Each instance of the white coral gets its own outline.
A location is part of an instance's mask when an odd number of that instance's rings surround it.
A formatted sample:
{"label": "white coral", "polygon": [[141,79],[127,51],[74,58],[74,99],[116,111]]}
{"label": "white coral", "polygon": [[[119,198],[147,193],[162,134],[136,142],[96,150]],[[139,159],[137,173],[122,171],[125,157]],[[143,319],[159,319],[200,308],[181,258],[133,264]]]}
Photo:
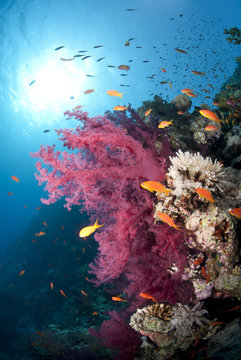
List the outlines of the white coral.
{"label": "white coral", "polygon": [[179,303],[174,306],[172,310],[173,315],[170,321],[170,329],[174,329],[176,336],[180,342],[185,338],[189,336],[194,336],[195,324],[201,327],[210,322],[206,317],[202,316],[209,312],[202,308],[203,303],[199,302],[191,309],[188,305],[184,305]]}
{"label": "white coral", "polygon": [[169,167],[167,175],[167,180],[169,187],[174,188],[173,194],[179,197],[188,191],[193,190],[197,187],[203,187],[212,189],[212,191],[216,189],[222,192],[222,184],[224,180],[224,174],[221,163],[216,160],[215,159],[214,163],[210,157],[205,158],[199,153],[181,152],[183,151],[179,150],[176,156],[170,158],[172,165]]}

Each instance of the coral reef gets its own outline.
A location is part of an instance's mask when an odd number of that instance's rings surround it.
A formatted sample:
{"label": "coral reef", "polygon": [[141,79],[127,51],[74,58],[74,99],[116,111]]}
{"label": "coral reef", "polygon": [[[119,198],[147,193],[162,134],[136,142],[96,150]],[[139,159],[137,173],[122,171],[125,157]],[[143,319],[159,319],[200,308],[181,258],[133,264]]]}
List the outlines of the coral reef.
{"label": "coral reef", "polygon": [[180,94],[175,97],[173,103],[177,110],[180,111],[180,110],[185,112],[191,108],[191,101],[187,95],[185,94]]}
{"label": "coral reef", "polygon": [[[203,299],[210,296],[216,290],[220,291],[220,287],[216,289],[216,281],[226,271],[231,271],[239,261],[237,226],[237,221],[229,213],[228,209],[240,205],[240,197],[241,175],[239,171],[231,168],[224,168],[216,159],[214,162],[209,158],[205,158],[198,153],[195,154],[179,151],[176,156],[171,158],[171,164],[166,175],[166,180],[168,187],[172,191],[168,197],[161,193],[157,193],[157,202],[155,206],[155,217],[158,222],[158,212],[165,213],[169,215],[176,223],[180,223],[185,230],[185,242],[189,248],[193,249],[194,254],[189,260],[189,264],[185,271],[184,279],[192,281],[197,299]],[[210,204],[207,200],[199,197],[194,190],[197,188],[203,188],[209,191],[212,195],[214,199],[214,203]],[[237,294],[237,286],[233,285],[236,289],[232,292]],[[199,251],[198,255],[194,252]]]}
{"label": "coral reef", "polygon": [[177,302],[173,307],[167,304],[159,303],[158,304],[150,305],[136,311],[130,318],[130,326],[143,335],[148,337],[157,347],[155,351],[158,355],[156,359],[164,360],[173,355],[177,349],[184,351],[188,349],[197,336],[201,339],[209,339],[216,331],[212,325],[212,321],[203,316],[208,313],[207,310],[202,308],[202,303],[198,303],[191,307]]}

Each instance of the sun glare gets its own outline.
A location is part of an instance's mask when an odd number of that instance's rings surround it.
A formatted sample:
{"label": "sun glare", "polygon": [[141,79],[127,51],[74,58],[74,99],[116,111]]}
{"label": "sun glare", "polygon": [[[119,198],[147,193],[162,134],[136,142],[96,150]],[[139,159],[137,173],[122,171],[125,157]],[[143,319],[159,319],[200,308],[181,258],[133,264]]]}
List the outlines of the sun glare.
{"label": "sun glare", "polygon": [[29,100],[29,104],[36,110],[41,110],[51,105],[51,107],[56,109],[61,107],[72,98],[76,98],[82,91],[85,81],[85,77],[84,72],[78,69],[74,63],[62,63],[59,61],[52,61],[35,71],[36,76],[35,81],[32,85],[28,86],[32,82],[26,83],[27,96]]}

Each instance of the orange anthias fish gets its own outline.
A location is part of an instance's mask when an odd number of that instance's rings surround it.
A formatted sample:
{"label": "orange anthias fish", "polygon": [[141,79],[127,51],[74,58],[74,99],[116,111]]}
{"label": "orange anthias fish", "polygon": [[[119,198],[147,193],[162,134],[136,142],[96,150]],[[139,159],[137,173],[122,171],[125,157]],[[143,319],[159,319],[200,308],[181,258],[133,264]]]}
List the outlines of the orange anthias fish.
{"label": "orange anthias fish", "polygon": [[115,106],[113,109],[113,110],[118,111],[122,111],[127,110],[127,107],[123,106]]}
{"label": "orange anthias fish", "polygon": [[73,109],[78,110],[83,107],[82,105],[78,105]]}
{"label": "orange anthias fish", "polygon": [[174,50],[180,53],[187,54],[189,54],[187,52],[181,49],[177,48],[174,49]]}
{"label": "orange anthias fish", "polygon": [[234,216],[238,218],[239,219],[241,219],[241,208],[236,208],[229,210],[229,213]]}
{"label": "orange anthias fish", "polygon": [[96,90],[94,89],[89,89],[85,91],[84,90],[84,94],[89,94],[94,92]]}
{"label": "orange anthias fish", "polygon": [[50,289],[53,290],[54,284],[53,286],[53,282],[50,282]]}
{"label": "orange anthias fish", "polygon": [[154,297],[146,293],[140,293],[139,295],[144,298],[146,299],[150,299],[154,301],[154,302],[158,302]]}
{"label": "orange anthias fish", "polygon": [[201,72],[192,70],[191,72],[196,75],[202,75],[200,76],[205,75],[207,74],[202,72]]}
{"label": "orange anthias fish", "polygon": [[111,96],[118,97],[118,95],[121,99],[123,94],[124,93],[120,93],[117,91],[113,90],[109,90],[108,89],[107,94]]}
{"label": "orange anthias fish", "polygon": [[14,193],[12,192],[8,192],[7,195],[12,195]]}
{"label": "orange anthias fish", "polygon": [[166,73],[166,70],[163,68],[161,68],[162,71]]}
{"label": "orange anthias fish", "polygon": [[215,131],[219,130],[219,128],[215,126],[211,125],[209,125],[205,127],[204,130],[209,131]]}
{"label": "orange anthias fish", "polygon": [[15,176],[11,176],[11,177],[14,181],[19,182],[20,180]]}
{"label": "orange anthias fish", "polygon": [[197,97],[197,95],[192,92],[185,92],[185,94],[191,97]]}
{"label": "orange anthias fish", "polygon": [[84,292],[84,290],[81,290],[81,293],[86,296],[88,296],[87,293]]}
{"label": "orange anthias fish", "polygon": [[208,190],[201,188],[195,188],[195,192],[201,197],[207,200],[212,203],[212,206],[214,202],[214,198],[213,200],[211,193]]}
{"label": "orange anthias fish", "polygon": [[173,122],[173,120],[169,121],[163,121],[158,125],[158,129],[159,128],[165,129],[164,128],[169,126],[170,125],[174,125]]}
{"label": "orange anthias fish", "polygon": [[60,292],[63,296],[67,298],[67,295],[62,291],[64,290],[60,290]]}
{"label": "orange anthias fish", "polygon": [[90,235],[94,232],[95,232],[96,229],[103,226],[105,224],[100,225],[99,223],[98,225],[98,219],[97,219],[94,225],[85,227],[81,229],[79,233],[79,237],[83,237],[84,238]]}
{"label": "orange anthias fish", "polygon": [[127,302],[127,300],[124,300],[119,297],[112,297],[112,300],[115,301]]}
{"label": "orange anthias fish", "polygon": [[191,92],[192,94],[193,90],[188,88],[184,88],[184,90],[183,88],[181,92],[184,93]]}
{"label": "orange anthias fish", "polygon": [[203,110],[199,110],[199,113],[203,116],[213,121],[216,121],[219,125],[220,127],[221,125],[221,121],[215,113],[209,110],[201,109]]}
{"label": "orange anthias fish", "polygon": [[119,64],[118,69],[128,71],[130,70],[130,67],[127,65],[120,65]]}
{"label": "orange anthias fish", "polygon": [[25,272],[25,270],[24,270],[20,271],[21,272],[17,275],[19,276],[22,276]]}
{"label": "orange anthias fish", "polygon": [[149,108],[151,109],[148,109],[145,113],[145,117],[146,117],[150,114],[153,109]]}
{"label": "orange anthias fish", "polygon": [[39,233],[35,233],[36,236],[42,236],[46,234],[45,232],[41,231]]}
{"label": "orange anthias fish", "polygon": [[161,193],[164,192],[167,196],[171,195],[169,193],[173,191],[171,189],[167,189],[164,185],[158,182],[154,181],[147,181],[142,183],[141,182],[141,187],[150,191],[151,192],[157,192]]}
{"label": "orange anthias fish", "polygon": [[177,226],[174,222],[167,214],[158,212],[157,214],[161,221],[165,222],[166,223],[171,227],[174,227],[176,230],[181,231],[179,227],[180,226]]}

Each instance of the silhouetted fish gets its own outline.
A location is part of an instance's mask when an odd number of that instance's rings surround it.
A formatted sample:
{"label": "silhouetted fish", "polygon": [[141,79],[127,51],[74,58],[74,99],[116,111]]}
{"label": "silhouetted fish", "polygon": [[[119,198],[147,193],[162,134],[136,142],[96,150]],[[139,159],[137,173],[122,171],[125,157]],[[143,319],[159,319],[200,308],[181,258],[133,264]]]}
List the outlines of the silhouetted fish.
{"label": "silhouetted fish", "polygon": [[43,131],[43,133],[47,133],[51,131],[48,129],[47,129]]}
{"label": "silhouetted fish", "polygon": [[29,86],[33,85],[36,81],[37,80],[34,80],[30,82],[29,85]]}
{"label": "silhouetted fish", "polygon": [[138,9],[129,8],[127,9],[125,10],[127,11],[137,11]]}
{"label": "silhouetted fish", "polygon": [[85,56],[80,60],[84,60],[91,57],[92,56]]}
{"label": "silhouetted fish", "polygon": [[97,63],[98,62],[102,60],[106,58],[104,57],[97,59]]}
{"label": "silhouetted fish", "polygon": [[129,38],[128,41],[131,41],[135,39],[136,38]]}
{"label": "silhouetted fish", "polygon": [[103,45],[96,45],[98,46],[94,46],[94,48],[99,48],[105,46]]}
{"label": "silhouetted fish", "polygon": [[60,47],[55,48],[55,51],[59,50],[63,48],[64,48],[64,46],[60,46]]}

